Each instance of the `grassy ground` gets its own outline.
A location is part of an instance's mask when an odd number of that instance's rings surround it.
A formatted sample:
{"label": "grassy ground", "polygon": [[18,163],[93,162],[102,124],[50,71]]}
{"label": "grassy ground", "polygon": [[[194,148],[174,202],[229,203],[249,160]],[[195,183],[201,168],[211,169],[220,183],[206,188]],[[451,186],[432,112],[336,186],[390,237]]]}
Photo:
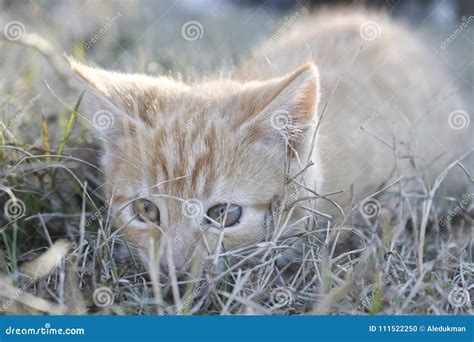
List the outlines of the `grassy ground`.
{"label": "grassy ground", "polygon": [[[23,25],[22,40],[0,40],[1,109],[0,164],[0,208],[5,209],[0,217],[0,310],[6,313],[185,314],[473,314],[474,282],[474,262],[473,221],[469,213],[472,197],[452,199],[433,192],[414,196],[399,188],[383,191],[374,202],[354,209],[349,225],[332,230],[310,218],[305,230],[284,238],[279,237],[292,203],[291,191],[277,200],[267,220],[275,233],[265,243],[222,255],[202,276],[164,280],[144,269],[138,260],[128,257],[127,247],[113,231],[108,202],[101,194],[102,172],[97,166],[99,145],[94,133],[74,111],[80,100],[80,90],[70,86],[59,51],[112,68],[155,74],[171,71],[192,79],[219,69],[225,71],[256,42],[262,41],[278,29],[284,19],[281,14],[262,8],[235,8],[214,2],[203,10],[191,11],[178,3],[140,2],[140,9],[134,1],[103,3],[11,3],[3,0],[0,17],[4,30],[6,23],[18,19]],[[453,30],[448,28],[429,37],[434,47],[472,87],[472,47],[462,50],[463,38],[456,39],[450,49],[439,49],[439,45]],[[207,38],[188,41],[182,38],[181,25],[190,20],[200,20]],[[292,262],[284,264],[282,250],[293,255]]]}

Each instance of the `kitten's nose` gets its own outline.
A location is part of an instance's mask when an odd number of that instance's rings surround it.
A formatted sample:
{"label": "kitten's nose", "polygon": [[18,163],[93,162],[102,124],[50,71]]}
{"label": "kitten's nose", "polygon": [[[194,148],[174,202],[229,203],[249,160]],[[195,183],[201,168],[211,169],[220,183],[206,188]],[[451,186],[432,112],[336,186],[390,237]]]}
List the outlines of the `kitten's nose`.
{"label": "kitten's nose", "polygon": [[188,265],[188,261],[189,253],[187,244],[180,237],[176,236],[165,235],[161,238],[165,239],[163,246],[164,248],[160,263],[160,266],[165,273],[169,274],[169,270],[172,268],[176,273],[181,273],[185,272]]}

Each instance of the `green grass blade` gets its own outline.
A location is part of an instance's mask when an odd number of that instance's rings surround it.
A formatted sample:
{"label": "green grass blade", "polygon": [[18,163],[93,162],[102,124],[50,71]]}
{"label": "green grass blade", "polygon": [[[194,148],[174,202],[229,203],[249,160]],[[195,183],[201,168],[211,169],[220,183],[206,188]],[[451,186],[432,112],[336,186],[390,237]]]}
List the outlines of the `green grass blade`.
{"label": "green grass blade", "polygon": [[[66,126],[66,130],[63,138],[60,144],[57,154],[58,155],[57,160],[59,162],[64,151],[66,145],[70,138],[77,116],[77,112],[84,95],[84,90],[80,95],[70,115]],[[56,177],[57,169],[55,169],[53,175],[53,184]]]}

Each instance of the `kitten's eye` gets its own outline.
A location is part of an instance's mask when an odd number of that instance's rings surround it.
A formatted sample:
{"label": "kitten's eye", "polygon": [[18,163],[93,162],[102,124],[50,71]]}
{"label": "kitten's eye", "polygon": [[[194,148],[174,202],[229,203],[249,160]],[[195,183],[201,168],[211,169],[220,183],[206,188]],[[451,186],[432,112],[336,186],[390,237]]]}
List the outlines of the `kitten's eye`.
{"label": "kitten's eye", "polygon": [[137,216],[138,219],[144,222],[150,222],[154,223],[159,224],[160,218],[160,213],[158,207],[150,201],[145,199],[136,199],[132,204],[133,213]]}
{"label": "kitten's eye", "polygon": [[242,207],[235,204],[231,204],[225,203],[223,204],[219,204],[212,207],[208,210],[207,215],[210,218],[216,221],[224,227],[234,226],[239,220],[241,216],[242,212]]}

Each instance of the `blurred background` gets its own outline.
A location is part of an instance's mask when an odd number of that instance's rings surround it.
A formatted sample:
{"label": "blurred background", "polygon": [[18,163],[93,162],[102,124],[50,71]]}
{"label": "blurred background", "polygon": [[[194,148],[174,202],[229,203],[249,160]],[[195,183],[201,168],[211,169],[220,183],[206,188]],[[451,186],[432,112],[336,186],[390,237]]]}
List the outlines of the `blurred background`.
{"label": "blurred background", "polygon": [[[0,121],[13,122],[8,129],[32,136],[24,138],[35,139],[38,134],[33,130],[23,128],[33,122],[37,127],[43,114],[51,125],[65,119],[63,102],[72,105],[79,93],[70,89],[65,78],[56,69],[61,68],[62,56],[67,55],[111,69],[152,74],[180,73],[185,78],[194,78],[218,71],[225,72],[243,56],[247,55],[255,45],[263,42],[281,27],[286,20],[297,12],[306,14],[317,10],[319,6],[338,5],[354,6],[363,5],[383,9],[407,22],[417,31],[421,31],[434,53],[444,59],[448,68],[462,77],[466,86],[473,88],[473,15],[474,0],[368,0],[364,1],[320,0],[307,1],[270,0],[264,1],[242,0],[227,1],[217,0],[202,0],[154,1],[150,0],[82,1],[67,1],[49,0],[37,1],[15,0],[0,0],[0,27],[4,31],[0,40],[0,101],[4,104],[0,113]],[[183,39],[185,23],[198,23],[197,36]],[[455,38],[448,43],[449,37]],[[45,58],[42,53],[50,56]]]}
{"label": "blurred background", "polygon": [[[19,197],[23,206],[19,220],[11,220],[0,210],[0,273],[15,273],[18,264],[33,258],[60,236],[76,242],[83,212],[94,214],[104,201],[101,195],[102,178],[92,169],[83,170],[84,164],[70,159],[70,154],[94,164],[94,157],[76,153],[92,153],[100,150],[96,135],[91,125],[75,115],[74,107],[79,101],[81,91],[69,75],[65,55],[109,69],[158,75],[172,74],[187,80],[197,79],[205,75],[225,74],[254,48],[263,45],[272,35],[279,35],[290,29],[295,17],[310,15],[322,6],[345,6],[344,12],[358,6],[366,6],[386,11],[412,28],[413,33],[421,35],[425,44],[453,76],[459,86],[470,95],[470,112],[473,108],[474,62],[474,0],[376,0],[356,1],[328,0],[300,1],[277,0],[258,1],[188,0],[165,1],[143,0],[87,1],[68,0],[0,0],[0,209],[9,198],[5,188]],[[422,288],[421,300],[409,284],[420,284],[412,279],[400,285],[403,291],[402,302],[409,293],[417,299],[406,313],[429,312],[419,308],[431,307],[434,293],[440,288],[436,280],[431,292]],[[105,260],[113,266],[107,247],[96,248],[99,224],[97,219],[88,228],[92,262]],[[131,286],[129,282],[117,283],[126,291],[145,291],[133,297],[141,309],[141,298],[149,298],[138,277]],[[80,272],[85,284],[91,283],[90,278],[104,262]],[[403,249],[411,253],[415,245],[410,237],[409,243],[402,243]],[[434,250],[446,244],[443,239],[431,245]],[[450,285],[453,274],[444,276],[438,277]],[[47,285],[57,290],[56,282]],[[83,201],[90,195],[94,201]],[[442,272],[450,268],[442,264]],[[382,259],[385,253],[377,253]],[[447,306],[445,297],[442,304]]]}

